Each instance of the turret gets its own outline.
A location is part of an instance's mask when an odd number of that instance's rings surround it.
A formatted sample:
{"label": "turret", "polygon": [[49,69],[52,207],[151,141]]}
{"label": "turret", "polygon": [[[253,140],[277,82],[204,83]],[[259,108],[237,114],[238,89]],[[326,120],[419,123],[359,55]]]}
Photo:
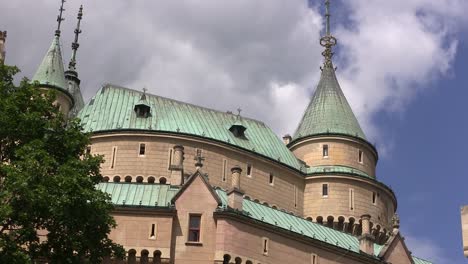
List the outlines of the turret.
{"label": "turret", "polygon": [[377,150],[368,141],[341,88],[338,81],[332,59],[333,55],[333,48],[337,43],[337,39],[330,33],[330,25],[329,0],[326,0],[326,33],[320,40],[320,44],[325,48],[323,53],[324,63],[322,67],[320,80],[300,123],[291,140],[286,140],[291,151],[301,160],[307,164],[307,172],[304,201],[304,216],[309,217],[320,223],[358,236],[363,230],[355,225],[363,215],[368,215],[373,232],[380,234],[375,238],[378,243],[384,240],[385,236],[391,229],[391,219],[396,209],[396,199],[391,189],[376,181],[375,170],[378,158]]}
{"label": "turret", "polygon": [[7,34],[7,32],[5,31],[1,31],[0,29],[0,64],[3,64],[5,60],[5,56],[6,52],[5,49],[5,45]]}
{"label": "turret", "polygon": [[65,78],[60,41],[60,36],[61,32],[60,27],[63,20],[62,15],[64,10],[63,6],[65,1],[63,0],[59,9],[60,13],[57,19],[58,25],[52,43],[43,60],[39,66],[32,80],[32,81],[37,83],[37,88],[47,90],[52,89],[57,92],[57,97],[55,103],[63,113],[67,116],[74,105],[74,99],[72,95],[68,90],[68,86]]}
{"label": "turret", "polygon": [[79,39],[79,34],[82,33],[81,28],[81,22],[83,15],[83,6],[80,7],[77,17],[77,25],[74,31],[75,35],[74,41],[72,44],[72,55],[71,59],[69,63],[68,69],[65,73],[65,77],[68,83],[68,90],[73,97],[75,103],[73,108],[71,110],[69,116],[71,117],[75,117],[79,111],[83,108],[84,102],[80,87],[81,80],[79,79],[78,74],[76,67],[77,61],[77,51],[80,45],[78,41]]}

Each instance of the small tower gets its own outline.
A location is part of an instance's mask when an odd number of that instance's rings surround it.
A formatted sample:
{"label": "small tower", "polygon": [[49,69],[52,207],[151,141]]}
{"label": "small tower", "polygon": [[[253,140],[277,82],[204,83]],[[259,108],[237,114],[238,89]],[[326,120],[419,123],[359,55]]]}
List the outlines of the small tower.
{"label": "small tower", "polygon": [[32,81],[37,83],[37,88],[47,90],[52,89],[57,92],[57,97],[55,103],[63,113],[67,116],[74,105],[74,99],[72,94],[68,91],[68,87],[65,76],[60,41],[61,29],[60,31],[61,23],[64,19],[62,15],[65,10],[63,7],[65,0],[62,0],[59,15],[57,19],[58,24],[52,43],[43,60],[39,66],[32,80]]}
{"label": "small tower", "polygon": [[0,29],[0,64],[3,64],[5,60],[5,55],[6,53],[5,48],[5,44],[7,36],[7,31],[1,31]]}
{"label": "small tower", "polygon": [[78,41],[80,32],[82,32],[80,26],[81,26],[81,22],[83,15],[83,7],[81,4],[77,17],[77,25],[74,31],[75,35],[74,41],[72,44],[72,54],[71,59],[69,63],[68,69],[65,73],[65,77],[68,83],[68,90],[73,97],[75,103],[69,114],[70,117],[75,117],[78,113],[84,106],[84,102],[80,87],[80,83],[81,81],[78,77],[78,73],[76,69],[77,57],[77,51],[79,47],[79,43]]}

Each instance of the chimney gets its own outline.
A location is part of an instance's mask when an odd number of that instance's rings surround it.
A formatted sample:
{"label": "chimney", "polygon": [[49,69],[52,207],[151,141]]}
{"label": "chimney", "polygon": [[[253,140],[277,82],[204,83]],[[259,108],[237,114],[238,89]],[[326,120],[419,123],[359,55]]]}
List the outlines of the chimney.
{"label": "chimney", "polygon": [[169,166],[169,168],[171,172],[171,184],[174,185],[181,185],[184,183],[183,170],[184,151],[184,147],[180,145],[175,145],[173,148],[172,153],[172,157],[171,162]]}
{"label": "chimney", "polygon": [[240,182],[242,169],[238,166],[234,166],[231,170],[232,174],[231,181],[231,187],[228,193],[227,192],[228,198],[228,206],[233,209],[237,210],[242,211],[243,203],[243,197],[244,193],[240,189]]}
{"label": "chimney", "polygon": [[374,243],[375,237],[371,234],[370,225],[370,220],[371,216],[369,215],[362,215],[361,218],[362,233],[360,237],[359,236],[360,247],[360,251],[369,255],[374,255]]}
{"label": "chimney", "polygon": [[5,31],[0,31],[0,64],[3,64],[5,60],[5,53],[6,55],[5,49],[5,45],[7,34],[7,32]]}
{"label": "chimney", "polygon": [[288,134],[287,134],[283,136],[283,142],[286,146],[287,145],[292,141],[292,137]]}

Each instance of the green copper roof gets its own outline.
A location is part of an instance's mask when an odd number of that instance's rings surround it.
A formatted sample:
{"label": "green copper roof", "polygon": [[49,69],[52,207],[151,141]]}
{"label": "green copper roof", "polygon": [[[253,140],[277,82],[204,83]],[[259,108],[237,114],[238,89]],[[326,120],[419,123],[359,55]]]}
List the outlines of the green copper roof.
{"label": "green copper roof", "polygon": [[416,257],[413,256],[413,260],[415,264],[431,264],[433,263],[426,260]]}
{"label": "green copper roof", "polygon": [[335,74],[335,70],[331,67],[324,67],[321,76],[319,83],[315,92],[294,135],[293,140],[299,139],[307,136],[327,134],[342,134],[367,140],[356,118],[341,89]]}
{"label": "green copper roof", "polygon": [[141,92],[111,85],[107,85],[100,90],[82,110],[78,116],[81,120],[85,131],[90,132],[132,130],[178,133],[186,134],[218,141],[256,153],[296,169],[301,170],[301,164],[294,155],[275,134],[272,130],[263,123],[249,118],[242,118],[242,124],[246,129],[243,137],[236,137],[229,129],[236,121],[236,115],[205,108],[186,103],[149,94],[146,94],[146,102],[151,108],[149,118],[137,117],[134,108],[140,102]]}
{"label": "green copper roof", "polygon": [[107,193],[111,196],[113,205],[124,206],[133,206],[156,207],[169,207],[171,204],[171,200],[178,191],[179,189],[169,185],[161,184],[126,183],[98,183],[97,189]]}
{"label": "green copper roof", "polygon": [[325,166],[320,166],[308,167],[306,173],[309,174],[339,173],[351,174],[367,178],[375,179],[366,173],[357,169],[345,166],[329,166],[323,165]]}
{"label": "green copper roof", "polygon": [[[325,226],[279,210],[267,206],[244,198],[243,203],[243,214],[253,219],[279,228],[297,233],[326,243],[335,246],[358,253],[360,253],[360,247],[358,238],[350,234],[333,229]],[[220,197],[223,204],[223,208],[227,209],[227,193],[223,190],[216,187],[216,194]],[[382,245],[374,244],[374,254],[376,258],[383,247]],[[415,264],[432,264],[426,261],[422,262],[418,262],[423,260],[413,257]]]}
{"label": "green copper roof", "polygon": [[41,85],[45,85],[60,89],[67,91],[67,83],[65,79],[63,62],[61,50],[59,40],[59,36],[55,36],[49,49],[47,53],[32,79],[34,81],[38,81]]}

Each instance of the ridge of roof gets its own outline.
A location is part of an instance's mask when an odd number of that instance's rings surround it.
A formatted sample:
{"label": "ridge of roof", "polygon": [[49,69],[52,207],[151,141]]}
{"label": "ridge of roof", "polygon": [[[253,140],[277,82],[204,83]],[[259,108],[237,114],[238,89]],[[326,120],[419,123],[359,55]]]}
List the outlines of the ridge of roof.
{"label": "ridge of roof", "polygon": [[355,175],[367,178],[374,179],[376,179],[375,178],[362,171],[358,169],[346,166],[340,165],[322,165],[318,166],[312,166],[307,168],[306,170],[306,174],[308,175],[319,174],[338,173],[342,173]]}
{"label": "ridge of roof", "polygon": [[360,126],[358,121],[353,112],[339,84],[333,67],[323,67],[320,80],[308,106],[305,111],[301,120],[293,136],[293,141],[313,135],[317,135],[333,133],[347,135],[367,141],[366,137]]}

